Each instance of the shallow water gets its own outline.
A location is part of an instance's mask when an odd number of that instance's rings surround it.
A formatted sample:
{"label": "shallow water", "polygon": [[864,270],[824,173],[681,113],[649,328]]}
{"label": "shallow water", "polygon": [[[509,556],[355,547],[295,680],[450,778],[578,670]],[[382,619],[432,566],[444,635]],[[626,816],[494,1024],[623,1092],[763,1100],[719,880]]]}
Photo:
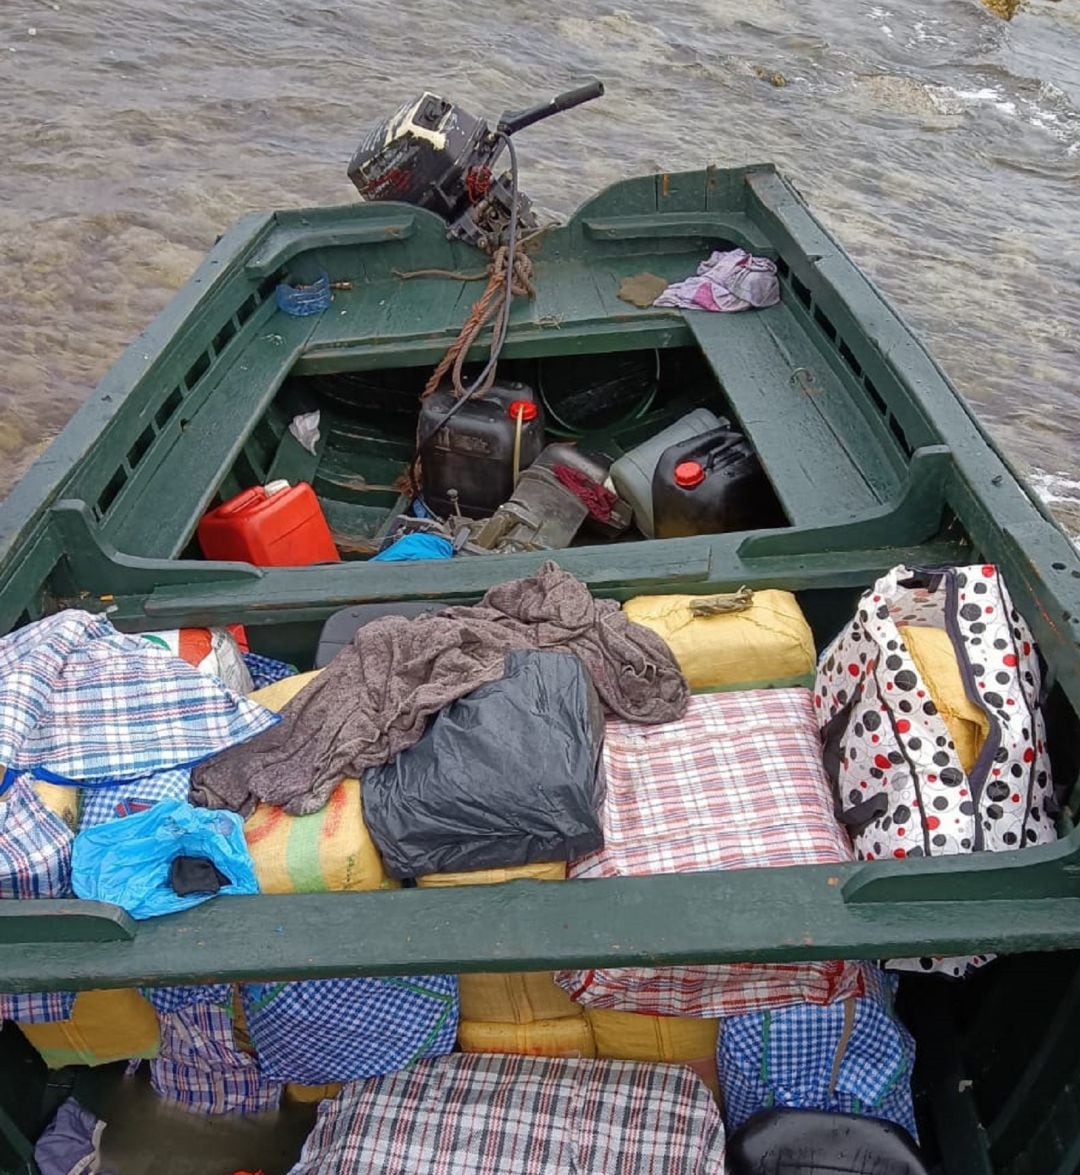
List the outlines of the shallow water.
{"label": "shallow water", "polygon": [[[4,492],[232,220],[254,208],[348,201],[355,196],[344,167],[363,130],[414,92],[430,87],[487,116],[537,100],[590,74],[606,81],[606,98],[524,132],[518,139],[523,188],[545,209],[564,215],[598,187],[630,174],[772,159],[784,168],[819,215],[913,325],[994,435],[1075,536],[1080,528],[1080,235],[1076,231],[1080,168],[1080,9],[1075,3],[1035,0],[1009,25],[969,0],[682,0],[679,4],[501,1],[496,5],[368,0],[183,0],[5,0],[0,10],[0,148],[0,250],[7,280],[0,286],[0,492]],[[757,73],[784,75],[779,88]]]}

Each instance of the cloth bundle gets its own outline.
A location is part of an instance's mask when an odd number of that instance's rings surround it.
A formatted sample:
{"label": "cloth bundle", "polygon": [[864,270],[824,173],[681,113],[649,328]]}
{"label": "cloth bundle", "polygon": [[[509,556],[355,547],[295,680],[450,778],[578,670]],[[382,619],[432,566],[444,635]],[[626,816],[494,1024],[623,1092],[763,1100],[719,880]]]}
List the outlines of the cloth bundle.
{"label": "cloth bundle", "polygon": [[679,718],[685,710],[689,689],[663,639],[631,622],[615,601],[594,599],[585,586],[551,561],[531,577],[490,588],[478,605],[455,607],[409,619],[390,615],[363,626],[324,671],[283,708],[281,723],[239,748],[219,754],[193,771],[192,802],[209,807],[225,807],[249,815],[259,800],[281,806],[290,814],[302,815],[322,807],[339,782],[385,763],[420,739],[431,716],[472,691],[503,676],[507,652],[532,649],[572,652],[580,657],[606,710],[632,723],[664,723]]}
{"label": "cloth bundle", "polygon": [[741,248],[725,252],[717,251],[699,265],[695,275],[667,287],[654,301],[653,306],[728,312],[772,306],[779,302],[780,294],[775,263],[769,259],[754,257]]}

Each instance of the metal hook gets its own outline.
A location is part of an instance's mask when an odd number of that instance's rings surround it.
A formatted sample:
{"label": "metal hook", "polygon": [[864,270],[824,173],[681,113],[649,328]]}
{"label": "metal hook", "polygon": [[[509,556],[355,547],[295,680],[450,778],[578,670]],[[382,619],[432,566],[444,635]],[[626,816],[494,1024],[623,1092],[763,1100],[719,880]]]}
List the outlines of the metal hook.
{"label": "metal hook", "polygon": [[804,367],[798,367],[793,370],[790,378],[792,383],[808,394],[813,394],[819,390],[819,386],[812,371]]}

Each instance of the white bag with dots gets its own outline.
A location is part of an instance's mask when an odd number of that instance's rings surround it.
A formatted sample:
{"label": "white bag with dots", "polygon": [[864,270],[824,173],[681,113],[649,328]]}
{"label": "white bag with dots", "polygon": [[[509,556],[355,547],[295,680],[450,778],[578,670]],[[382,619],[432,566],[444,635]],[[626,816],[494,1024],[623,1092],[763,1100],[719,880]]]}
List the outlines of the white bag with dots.
{"label": "white bag with dots", "polygon": [[[867,860],[1010,850],[1055,840],[1054,801],[1040,699],[1040,668],[1031,632],[1011,601],[997,568],[990,564],[938,569],[895,568],[860,597],[857,613],[820,658],[814,691],[827,769],[836,790],[838,814],[849,830],[857,857]],[[943,627],[951,639],[967,696],[988,718],[988,734],[970,773],[964,770],[949,732],[904,641],[900,627]],[[961,974],[980,958],[890,964]]]}

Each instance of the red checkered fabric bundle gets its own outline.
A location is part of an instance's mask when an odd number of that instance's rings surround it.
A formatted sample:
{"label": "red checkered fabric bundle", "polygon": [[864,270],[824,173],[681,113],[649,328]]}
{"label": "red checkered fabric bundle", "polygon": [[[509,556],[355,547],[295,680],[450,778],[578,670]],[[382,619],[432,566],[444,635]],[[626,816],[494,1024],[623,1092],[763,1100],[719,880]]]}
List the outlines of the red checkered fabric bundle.
{"label": "red checkered fabric bundle", "polygon": [[[603,848],[571,865],[570,878],[599,878],[834,863],[852,860],[852,848],[834,815],[831,791],[822,763],[820,740],[810,692],[802,688],[732,692],[694,697],[683,720],[655,726],[608,721],[603,754],[607,778]],[[826,1004],[854,993],[858,983],[858,968],[849,962],[808,962],[789,964],[742,963],[713,966],[694,965],[659,968],[617,968],[557,972],[556,981],[578,1002],[594,1007],[661,1015],[723,1017],[799,1003]]]}

